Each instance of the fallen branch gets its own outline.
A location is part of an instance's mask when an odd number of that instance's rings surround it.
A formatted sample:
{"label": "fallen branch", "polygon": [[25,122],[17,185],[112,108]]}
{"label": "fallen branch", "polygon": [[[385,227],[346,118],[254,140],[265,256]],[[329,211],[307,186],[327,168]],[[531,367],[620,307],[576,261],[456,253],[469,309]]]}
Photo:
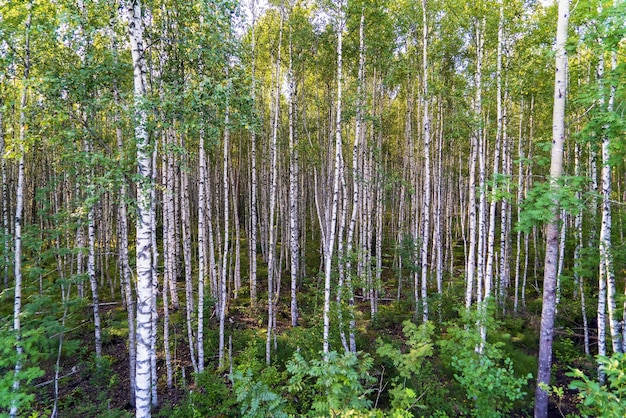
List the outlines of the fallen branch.
{"label": "fallen branch", "polygon": [[[117,302],[105,302],[103,303],[99,303],[98,306],[109,306],[116,305],[119,303]],[[94,304],[90,304],[89,307],[93,308]]]}
{"label": "fallen branch", "polygon": [[[71,372],[65,375],[58,378],[58,380],[71,376],[75,374],[79,371],[77,367],[73,365]],[[47,381],[40,383],[34,386],[37,388],[43,387],[47,385],[55,382],[55,378]]]}

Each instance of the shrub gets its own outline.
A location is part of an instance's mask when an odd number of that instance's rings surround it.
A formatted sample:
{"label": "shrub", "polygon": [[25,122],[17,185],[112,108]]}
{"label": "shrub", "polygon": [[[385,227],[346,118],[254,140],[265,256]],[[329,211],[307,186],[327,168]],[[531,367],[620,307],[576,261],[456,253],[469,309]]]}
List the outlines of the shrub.
{"label": "shrub", "polygon": [[567,375],[576,379],[570,383],[569,389],[574,389],[579,391],[579,397],[582,402],[579,409],[583,416],[601,416],[607,418],[621,418],[626,416],[626,355],[623,353],[615,353],[612,357],[598,356],[597,359],[603,372],[605,373],[607,384],[602,385],[586,376],[581,370],[575,369]]}

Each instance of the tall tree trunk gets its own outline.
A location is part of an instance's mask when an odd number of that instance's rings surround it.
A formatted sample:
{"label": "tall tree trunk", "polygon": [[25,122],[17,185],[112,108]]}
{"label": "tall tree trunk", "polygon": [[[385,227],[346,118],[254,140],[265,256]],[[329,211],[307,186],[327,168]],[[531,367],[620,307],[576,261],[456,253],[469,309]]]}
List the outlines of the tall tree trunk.
{"label": "tall tree trunk", "polygon": [[[507,310],[507,304],[508,290],[510,286],[510,268],[511,246],[511,229],[512,215],[510,202],[506,199],[501,199],[500,221],[501,219],[500,248],[499,283],[500,289],[499,295],[503,313]],[[506,82],[503,100],[502,117],[502,171],[505,178],[512,178],[512,163],[510,146],[507,127],[508,121],[507,107],[508,97],[508,89]],[[506,188],[506,193],[510,196],[511,188],[511,184],[507,181]]]}
{"label": "tall tree trunk", "polygon": [[335,128],[334,165],[333,178],[333,186],[330,221],[327,225],[326,241],[324,259],[324,297],[323,320],[323,352],[326,360],[330,351],[330,344],[329,340],[330,332],[330,310],[331,288],[331,272],[332,258],[336,234],[340,170],[342,161],[342,132],[341,134],[342,120],[341,112],[342,104],[342,51],[344,23],[344,1],[340,0],[337,6],[337,76],[337,94]]}
{"label": "tall tree trunk", "polygon": [[30,35],[33,1],[31,0],[28,6],[28,15],[25,24],[25,35],[23,84],[20,104],[19,123],[19,148],[18,179],[16,193],[14,239],[14,277],[15,281],[14,302],[13,329],[16,339],[15,346],[17,358],[14,370],[14,378],[12,386],[14,396],[11,402],[9,414],[11,418],[17,417],[18,409],[17,393],[20,388],[20,375],[22,368],[23,345],[21,339],[21,324],[20,320],[22,300],[22,225],[25,179],[25,145],[27,124],[26,119],[26,108],[28,97],[28,82],[30,70]]}
{"label": "tall tree trunk", "polygon": [[346,285],[348,291],[350,323],[349,326],[349,348],[351,352],[356,353],[355,327],[354,306],[354,293],[352,284],[353,270],[352,272],[353,249],[353,245],[357,215],[361,209],[359,193],[362,187],[363,177],[361,168],[359,162],[362,148],[363,150],[362,140],[364,136],[363,122],[364,116],[364,95],[363,91],[365,75],[365,57],[364,35],[365,17],[363,11],[361,15],[359,29],[359,62],[357,86],[357,101],[355,135],[352,153],[352,174],[353,188],[351,208],[352,207],[346,242],[347,242],[346,251],[347,255],[346,260],[346,268],[347,272]]}
{"label": "tall tree trunk", "polygon": [[[538,365],[538,373],[534,412],[536,418],[545,418],[548,414],[548,395],[543,384],[549,387],[552,361],[552,347],[556,302],[556,266],[558,250],[559,226],[559,201],[553,198],[552,219],[547,226],[546,239],[546,252],[544,268],[543,298]],[[559,187],[557,182],[561,175],[563,167],[563,152],[565,136],[565,107],[567,92],[567,82],[568,66],[565,45],[567,38],[569,14],[569,0],[559,0],[556,39],[556,66],[554,100],[553,117],[553,130],[550,175],[550,184],[551,194]]]}
{"label": "tall tree trunk", "polygon": [[[476,29],[477,57],[475,80],[476,88],[473,111],[476,125],[478,125],[471,134],[471,153],[469,165],[468,221],[469,246],[468,251],[466,273],[466,289],[465,302],[467,310],[471,307],[473,296],[473,286],[476,281],[478,290],[482,285],[479,281],[483,278],[481,274],[476,275],[476,257],[477,237],[479,233],[477,230],[476,181],[476,165],[479,154],[483,154],[482,147],[482,131],[479,127],[482,113],[481,92],[481,76],[482,58],[481,53],[482,49],[481,32],[479,28],[479,24],[475,22]],[[483,252],[479,251],[478,259]],[[480,249],[480,240],[478,245]]]}
{"label": "tall tree trunk", "polygon": [[[583,235],[582,231],[583,225],[583,209],[581,206],[575,216],[574,225],[574,231],[576,242],[573,258],[574,258],[574,278],[575,286],[578,286],[578,289],[575,287],[574,292],[578,292],[581,300],[581,311],[583,323],[584,352],[588,357],[590,354],[589,330],[586,308],[584,282],[584,277],[580,275],[581,257],[581,251],[583,247]],[[580,146],[577,142],[575,145],[575,176],[580,176]],[[580,200],[583,197],[581,191],[577,190],[576,195],[576,199]]]}
{"label": "tall tree trunk", "polygon": [[151,404],[154,408],[158,406],[157,387],[158,376],[157,361],[157,336],[158,332],[157,325],[158,314],[157,307],[158,279],[158,275],[157,268],[159,255],[157,241],[157,230],[156,209],[157,205],[156,198],[156,177],[157,158],[158,140],[156,140],[151,153],[152,159],[152,170],[150,180],[150,196],[152,209],[150,213],[151,247],[152,264],[151,273],[151,290],[152,294],[150,307],[151,311],[151,325],[150,348],[151,378]]}
{"label": "tall tree trunk", "polygon": [[559,237],[559,254],[557,264],[557,274],[556,293],[556,297],[555,301],[557,308],[560,302],[561,284],[561,278],[564,266],[565,256],[565,245],[567,233],[567,214],[565,210],[562,210],[560,217],[561,221]]}
{"label": "tall tree trunk", "polygon": [[421,292],[423,320],[425,323],[428,319],[427,284],[429,274],[428,267],[428,249],[430,234],[431,194],[431,159],[430,155],[431,125],[429,110],[428,69],[428,60],[427,56],[428,48],[428,35],[427,14],[426,5],[428,0],[422,0],[423,33],[422,38],[423,53],[422,60],[423,65],[422,70],[422,105],[423,109],[422,130],[424,151],[423,180],[423,192],[421,248],[420,258],[421,258]]}
{"label": "tall tree trunk", "polygon": [[294,127],[295,85],[293,71],[293,50],[291,30],[290,27],[288,80],[289,88],[289,113],[288,117],[289,129],[289,220],[290,242],[291,307],[291,325],[295,327],[298,323],[297,286],[299,271],[299,239],[298,210],[299,193],[298,184],[298,152],[296,148],[296,141]]}
{"label": "tall tree trunk", "polygon": [[96,357],[99,359],[102,355],[101,323],[99,309],[98,286],[96,275],[95,256],[95,231],[94,206],[92,205],[89,210],[88,215],[88,259],[87,268],[92,294],[93,313],[94,323],[95,347]]}
{"label": "tall tree trunk", "polygon": [[486,155],[487,149],[486,130],[483,129],[484,120],[482,98],[482,70],[484,55],[484,40],[486,29],[486,18],[483,17],[481,21],[476,23],[476,39],[477,49],[475,82],[476,86],[475,112],[476,134],[478,138],[478,170],[479,188],[478,227],[476,280],[477,285],[476,292],[478,302],[482,303],[487,296],[487,292],[490,288],[485,281],[485,273],[487,230],[487,216],[486,205],[487,201],[486,190]]}
{"label": "tall tree trunk", "polygon": [[[197,342],[194,335],[194,300],[192,276],[191,234],[190,207],[190,197],[188,172],[183,167],[180,171],[181,203],[181,211],[183,250],[184,273],[185,281],[185,294],[186,320],[188,343],[192,365],[195,373],[199,372],[198,364],[195,347],[197,347]],[[184,142],[180,145],[184,147]]]}
{"label": "tall tree trunk", "polygon": [[206,185],[207,179],[207,172],[205,148],[205,137],[204,130],[201,128],[199,138],[199,148],[198,152],[199,156],[198,166],[199,170],[198,197],[198,294],[197,321],[197,340],[198,368],[201,373],[204,369],[204,298],[206,267],[206,244],[205,240],[206,230],[206,197],[207,189]]}
{"label": "tall tree trunk", "polygon": [[221,271],[219,284],[220,290],[218,301],[219,310],[218,314],[219,322],[218,357],[218,363],[220,370],[224,364],[224,348],[225,338],[224,333],[226,309],[228,295],[227,292],[227,267],[229,258],[230,242],[229,221],[230,223],[229,200],[229,159],[230,147],[229,143],[230,135],[229,121],[230,115],[230,110],[227,97],[227,101],[224,125],[223,142],[223,202],[224,236]]}
{"label": "tall tree trunk", "polygon": [[137,418],[150,417],[151,391],[150,392],[151,376],[150,346],[152,315],[152,247],[151,214],[154,209],[150,195],[151,177],[151,146],[148,135],[147,124],[148,115],[143,102],[146,96],[146,81],[147,67],[145,61],[143,39],[142,8],[139,0],[133,0],[126,3],[129,29],[129,34],[134,71],[135,134],[137,145],[137,163],[138,171],[137,194],[137,207],[138,211],[137,220],[136,245],[137,293],[137,356],[135,404]]}
{"label": "tall tree trunk", "polygon": [[173,171],[170,162],[173,158],[167,150],[167,133],[163,134],[162,168],[164,189],[163,192],[163,237],[164,259],[163,294],[163,308],[164,312],[163,325],[163,338],[166,366],[166,378],[168,389],[171,389],[173,384],[173,375],[169,339],[170,305],[169,301],[170,297],[169,285],[175,281],[175,273],[176,267],[175,262],[174,211],[173,207],[174,203],[173,196]]}
{"label": "tall tree trunk", "polygon": [[[256,128],[253,127],[250,131],[250,214],[249,241],[248,245],[249,249],[250,293],[250,303],[252,308],[256,310],[257,294],[257,225],[258,220],[257,211],[257,178],[256,155]],[[256,84],[255,71],[256,73],[256,39],[255,35],[256,19],[256,15],[255,0],[252,0],[251,4],[252,22],[251,28],[252,70],[252,84],[251,89],[252,113],[255,114]]]}
{"label": "tall tree trunk", "polygon": [[[485,271],[485,300],[491,297],[491,290],[493,281],[495,250],[496,210],[498,187],[499,187],[497,176],[499,172],[500,155],[503,132],[503,118],[502,91],[502,60],[504,13],[504,7],[502,1],[500,1],[499,10],[500,15],[499,19],[498,28],[497,57],[496,82],[497,126],[496,130],[495,147],[493,158],[492,187],[489,209],[487,248],[487,255]],[[483,326],[483,341],[486,341],[486,331]],[[500,226],[503,228],[504,224]]]}
{"label": "tall tree trunk", "polygon": [[276,230],[275,226],[276,210],[276,199],[278,177],[277,162],[277,150],[278,120],[280,109],[280,70],[283,29],[284,12],[281,7],[281,16],[277,54],[275,70],[275,91],[273,115],[272,134],[270,149],[270,169],[269,210],[268,275],[268,323],[266,339],[266,363],[269,365],[271,361],[271,338],[275,321],[275,285],[274,281],[275,277],[276,239]]}
{"label": "tall tree trunk", "polygon": [[[601,225],[599,241],[599,253],[600,257],[599,268],[599,280],[605,282],[599,286],[606,289],[606,304],[608,311],[608,320],[613,352],[623,352],[621,332],[616,310],[615,293],[615,276],[613,264],[611,233],[612,227],[611,196],[612,189],[611,162],[611,140],[609,132],[609,124],[602,126],[601,141],[602,139],[601,150],[602,165],[601,172]],[[608,103],[605,109],[605,83],[604,76],[605,68],[604,51],[600,51],[597,73],[600,92],[600,105],[601,111],[612,112],[613,108],[615,89],[611,86]],[[598,319],[604,316],[604,312],[600,313],[600,303],[598,303]],[[602,12],[601,2],[598,8],[598,15]],[[599,39],[601,44],[603,39]]]}
{"label": "tall tree trunk", "polygon": [[[523,99],[520,104],[519,134],[518,135],[518,148],[517,197],[516,201],[517,211],[517,220],[519,223],[521,212],[521,204],[523,197],[523,188],[524,180],[523,161],[524,157],[523,150],[523,116],[524,112]],[[522,232],[519,228],[516,235],[516,248],[515,269],[514,302],[513,311],[515,316],[518,312],[519,298],[520,272],[521,252],[521,238]]]}
{"label": "tall tree trunk", "polygon": [[[2,234],[3,262],[4,266],[2,272],[3,283],[5,290],[9,288],[10,244],[9,213],[8,190],[7,179],[7,175],[5,153],[5,142],[4,119],[4,100],[0,96],[0,179],[2,183],[1,186],[0,195],[2,202]],[[0,83],[0,88],[5,89],[1,80]],[[4,94],[3,90],[0,95]]]}

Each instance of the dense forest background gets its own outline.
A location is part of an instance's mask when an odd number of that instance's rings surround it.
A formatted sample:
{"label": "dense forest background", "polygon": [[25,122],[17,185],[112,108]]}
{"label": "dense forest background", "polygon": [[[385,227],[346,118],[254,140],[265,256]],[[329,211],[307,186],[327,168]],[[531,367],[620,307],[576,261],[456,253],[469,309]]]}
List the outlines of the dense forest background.
{"label": "dense forest background", "polygon": [[[621,0],[560,0],[559,4],[521,0],[374,0],[237,2],[233,0],[0,0],[0,150],[2,179],[0,245],[0,414],[14,416],[251,416],[530,416],[543,401],[550,416],[624,416],[626,329],[625,162],[626,6]],[[564,141],[560,175],[550,171],[554,166],[559,134]],[[553,267],[555,280],[549,305],[543,293]],[[556,123],[559,101],[566,102],[565,118]],[[537,369],[548,372],[547,383],[537,384]]]}

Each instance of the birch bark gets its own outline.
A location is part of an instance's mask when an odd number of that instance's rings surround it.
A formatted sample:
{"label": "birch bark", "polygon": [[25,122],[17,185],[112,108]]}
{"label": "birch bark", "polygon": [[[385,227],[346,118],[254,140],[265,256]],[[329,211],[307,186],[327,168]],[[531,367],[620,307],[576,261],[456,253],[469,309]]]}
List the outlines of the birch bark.
{"label": "birch bark", "polygon": [[[541,385],[549,386],[552,360],[552,347],[556,300],[556,266],[558,250],[559,228],[559,208],[558,201],[554,199],[552,213],[552,219],[547,226],[546,241],[546,250],[544,274],[542,315],[541,320],[537,386],[535,396],[535,418],[545,418],[548,414],[548,394]],[[565,108],[567,92],[567,84],[568,66],[565,45],[567,38],[569,15],[569,0],[559,0],[556,39],[556,60],[555,83],[553,115],[553,130],[550,175],[550,185],[551,193],[555,192],[558,186],[557,182],[561,175],[563,164],[563,150],[565,138]]]}
{"label": "birch bark", "polygon": [[153,210],[150,193],[151,169],[151,145],[149,139],[147,127],[147,113],[144,102],[146,97],[146,77],[147,69],[144,52],[143,37],[142,8],[139,0],[131,0],[126,4],[131,50],[134,72],[135,139],[137,143],[137,164],[139,180],[137,184],[137,222],[136,245],[137,258],[136,262],[137,278],[137,358],[135,403],[137,417],[150,417],[151,391],[151,374],[150,347],[152,312],[152,251],[151,214]]}
{"label": "birch bark", "polygon": [[[611,238],[612,222],[611,197],[612,188],[611,161],[611,139],[608,132],[609,124],[602,126],[601,151],[602,164],[601,173],[601,225],[599,243],[600,262],[599,267],[599,280],[606,282],[601,286],[606,288],[606,304],[608,312],[608,320],[613,352],[623,352],[622,336],[616,310],[615,293],[615,275],[613,265],[613,251]],[[605,82],[604,77],[605,65],[604,52],[601,50],[598,64],[597,75],[600,91],[600,107],[608,113],[613,112],[615,89],[611,84],[608,102],[605,110]],[[615,52],[612,52],[612,69],[616,68],[616,61]],[[602,7],[600,2],[598,13],[602,13]]]}
{"label": "birch bark", "polygon": [[[253,127],[250,131],[250,146],[250,204],[249,251],[250,287],[250,303],[253,309],[256,309],[257,295],[257,220],[257,178],[256,155],[256,129]],[[255,35],[256,19],[256,13],[255,0],[251,0],[252,28],[251,33],[252,65],[252,81],[251,94],[253,114],[254,114],[256,94],[256,39]]]}
{"label": "birch bark", "polygon": [[[18,392],[20,388],[19,376],[22,369],[22,363],[23,347],[21,339],[21,326],[22,284],[22,225],[25,179],[25,145],[27,125],[26,120],[26,108],[28,97],[28,84],[30,69],[30,35],[32,16],[33,0],[28,4],[28,13],[25,25],[25,39],[23,84],[20,103],[19,124],[19,148],[18,179],[16,191],[14,238],[14,275],[15,281],[13,323],[13,329],[16,340],[15,347],[17,355],[17,360],[14,369],[14,377],[12,388],[14,393]],[[14,397],[11,402],[9,414],[11,418],[18,417],[18,400]]]}
{"label": "birch bark", "polygon": [[298,208],[299,193],[298,186],[298,152],[296,148],[296,140],[294,127],[295,85],[293,71],[293,47],[290,27],[289,50],[288,85],[289,93],[289,113],[288,117],[289,129],[289,220],[290,242],[291,306],[291,325],[295,327],[298,323],[297,288],[297,283],[299,271],[299,241]]}
{"label": "birch bark", "polygon": [[207,180],[204,130],[201,129],[199,137],[199,154],[198,167],[199,171],[198,210],[198,294],[197,321],[197,340],[198,368],[201,373],[204,369],[204,296],[206,269],[206,244],[205,240],[206,230],[206,182]]}
{"label": "birch bark", "polygon": [[229,178],[228,174],[229,170],[229,148],[230,130],[229,126],[230,110],[227,97],[226,111],[225,115],[223,139],[223,198],[224,210],[223,214],[224,224],[224,236],[221,271],[219,285],[220,289],[218,302],[219,310],[218,314],[219,320],[218,360],[219,369],[224,366],[224,347],[225,339],[224,335],[226,308],[228,294],[227,293],[227,269],[230,247],[230,242],[229,219],[230,215],[229,208]]}
{"label": "birch bark", "polygon": [[342,123],[341,115],[342,103],[342,51],[344,23],[344,1],[342,0],[337,4],[337,73],[337,95],[335,129],[334,164],[333,179],[333,189],[330,221],[327,225],[327,232],[324,259],[324,297],[323,320],[323,352],[326,360],[330,351],[330,344],[329,340],[330,332],[330,312],[332,259],[336,232],[338,205],[339,183],[341,158],[342,152],[342,135],[341,131]]}
{"label": "birch bark", "polygon": [[269,203],[268,264],[268,322],[266,340],[266,363],[269,365],[271,361],[271,338],[275,321],[275,285],[274,281],[276,250],[276,230],[275,226],[276,210],[276,199],[278,177],[277,166],[277,150],[278,120],[280,108],[280,73],[281,53],[283,30],[283,11],[281,7],[281,15],[278,46],[275,70],[275,91],[273,117],[272,134],[270,146],[270,176]]}
{"label": "birch bark", "polygon": [[424,148],[423,183],[423,199],[421,241],[421,286],[422,314],[423,322],[428,321],[427,283],[429,274],[428,263],[428,250],[430,234],[431,194],[431,159],[430,152],[431,130],[431,124],[429,110],[428,71],[428,32],[426,0],[422,0],[422,7],[423,27],[422,40],[423,52],[422,61],[423,65],[422,70],[422,82],[423,86],[422,97],[423,116],[422,123],[423,144]]}

